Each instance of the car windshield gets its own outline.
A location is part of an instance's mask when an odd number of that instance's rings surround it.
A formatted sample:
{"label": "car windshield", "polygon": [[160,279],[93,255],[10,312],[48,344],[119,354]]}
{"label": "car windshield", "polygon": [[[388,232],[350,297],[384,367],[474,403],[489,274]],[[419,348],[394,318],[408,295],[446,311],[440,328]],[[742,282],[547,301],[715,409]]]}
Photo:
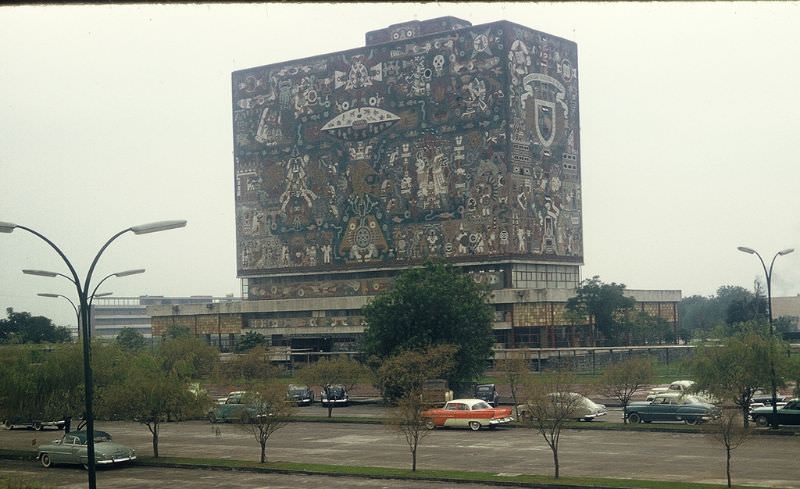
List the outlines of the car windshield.
{"label": "car windshield", "polygon": [[289,392],[292,394],[303,394],[307,391],[307,387],[293,386],[289,388]]}
{"label": "car windshield", "polygon": [[474,403],[471,408],[473,410],[488,409],[492,408],[485,402],[481,401],[481,402]]}
{"label": "car windshield", "polygon": [[327,389],[327,393],[332,396],[339,396],[343,395],[344,390],[343,387],[339,386],[329,386]]}
{"label": "car windshield", "polygon": [[487,386],[479,386],[477,389],[478,392],[491,392],[492,388],[493,387]]}

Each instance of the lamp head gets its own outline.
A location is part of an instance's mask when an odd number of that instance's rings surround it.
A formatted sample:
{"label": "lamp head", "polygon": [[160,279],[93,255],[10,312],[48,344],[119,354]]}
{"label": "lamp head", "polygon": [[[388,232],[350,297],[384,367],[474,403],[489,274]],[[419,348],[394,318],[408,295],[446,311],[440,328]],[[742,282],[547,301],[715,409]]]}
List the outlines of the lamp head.
{"label": "lamp head", "polygon": [[130,270],[114,273],[113,276],[118,277],[123,277],[138,274],[144,273],[146,269],[132,269],[134,270]]}
{"label": "lamp head", "polygon": [[11,233],[17,226],[16,224],[12,223],[4,222],[0,222],[0,232],[3,233]]}
{"label": "lamp head", "polygon": [[785,255],[792,253],[795,250],[792,248],[787,248],[789,249],[785,249],[779,252],[778,254],[782,256]]}
{"label": "lamp head", "polygon": [[52,272],[43,270],[38,270],[24,269],[21,271],[25,274],[41,276],[50,277],[55,277],[58,275],[56,272]]}
{"label": "lamp head", "polygon": [[47,293],[39,293],[37,295],[42,297],[57,298],[61,296],[59,294]]}
{"label": "lamp head", "polygon": [[93,298],[104,297],[109,296],[113,294],[113,292],[105,292],[103,293],[99,293],[95,294],[92,296]]}
{"label": "lamp head", "polygon": [[170,220],[168,221],[162,221],[145,224],[131,227],[130,229],[136,234],[144,234],[162,231],[172,229],[184,227],[186,226],[187,222],[186,220]]}
{"label": "lamp head", "polygon": [[755,252],[755,250],[754,249],[742,246],[740,246],[736,248],[742,252],[744,252],[750,254],[754,254]]}

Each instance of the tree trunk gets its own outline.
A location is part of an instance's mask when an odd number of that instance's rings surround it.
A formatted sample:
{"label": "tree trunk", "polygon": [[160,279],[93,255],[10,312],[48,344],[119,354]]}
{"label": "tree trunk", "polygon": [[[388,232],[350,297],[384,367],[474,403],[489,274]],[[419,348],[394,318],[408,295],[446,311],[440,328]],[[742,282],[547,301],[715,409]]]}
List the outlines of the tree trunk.
{"label": "tree trunk", "polygon": [[328,418],[331,418],[332,416],[333,405],[331,403],[328,407]]}
{"label": "tree trunk", "polygon": [[261,450],[260,463],[266,463],[267,459],[266,458],[266,441],[260,443],[261,445]]}
{"label": "tree trunk", "polygon": [[749,426],[749,408],[745,406],[742,407],[743,425],[746,430]]}
{"label": "tree trunk", "polygon": [[152,432],[153,436],[152,440],[154,457],[157,458],[159,457],[158,449],[158,445],[159,433],[158,435],[159,427],[158,423],[157,421],[154,425]]}
{"label": "tree trunk", "polygon": [[554,476],[557,480],[559,477],[559,468],[558,453],[556,448],[552,448],[553,453],[554,465]]}
{"label": "tree trunk", "polygon": [[412,449],[412,471],[416,471],[416,457],[417,451],[416,447]]}
{"label": "tree trunk", "polygon": [[730,464],[731,462],[731,449],[728,447],[726,447],[726,465],[727,483],[727,487],[732,487],[731,480]]}

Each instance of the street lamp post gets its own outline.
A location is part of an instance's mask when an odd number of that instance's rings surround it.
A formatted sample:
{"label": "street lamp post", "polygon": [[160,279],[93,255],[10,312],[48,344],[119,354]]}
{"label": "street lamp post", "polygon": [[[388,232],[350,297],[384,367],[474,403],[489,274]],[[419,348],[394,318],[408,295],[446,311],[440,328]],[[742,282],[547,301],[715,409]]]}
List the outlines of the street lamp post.
{"label": "street lamp post", "polygon": [[[72,306],[76,314],[78,337],[81,337],[80,331],[81,327],[80,319],[81,321],[81,315],[73,301],[66,296],[60,294],[50,293],[39,293],[36,295],[43,297],[53,298],[57,298],[61,297],[68,301]],[[90,305],[94,297],[101,297],[113,295],[113,292],[107,292],[105,293],[93,294],[90,300]],[[24,273],[28,273],[29,271],[23,270]]]}
{"label": "street lamp post", "polygon": [[[774,336],[773,320],[771,296],[771,281],[774,263],[777,257],[786,255],[792,253],[794,249],[790,248],[779,251],[773,257],[768,270],[766,265],[760,254],[754,249],[742,246],[736,248],[742,252],[756,255],[762,265],[766,277],[768,301],[768,320],[770,331],[770,338]],[[777,386],[774,361],[773,357],[770,353],[770,371],[772,395],[772,421],[771,426],[774,430],[778,428],[777,409]]]}
{"label": "street lamp post", "polygon": [[[96,293],[102,283],[109,278],[114,277],[122,277],[144,273],[146,269],[133,269],[110,274],[101,279],[90,295],[88,303],[90,308],[91,308],[94,297],[102,297],[112,295],[112,293]],[[48,277],[52,277],[61,276],[75,283],[73,279],[61,273],[43,270],[38,270],[24,269],[21,271],[25,274]],[[52,294],[38,294],[41,296],[48,297],[52,297]],[[80,336],[80,321],[79,323],[79,338]],[[89,335],[91,338],[91,331],[89,331]]]}
{"label": "street lamp post", "polygon": [[94,440],[94,423],[92,407],[93,401],[93,385],[91,363],[90,341],[88,332],[90,328],[89,296],[90,284],[95,267],[104,251],[115,239],[128,232],[136,234],[145,234],[183,227],[187,224],[185,220],[174,220],[150,223],[127,228],[112,236],[100,249],[94,258],[85,279],[82,285],[75,269],[64,253],[50,240],[39,232],[25,226],[6,222],[0,222],[0,233],[10,233],[17,229],[21,229],[34,235],[46,242],[62,259],[69,269],[71,276],[63,275],[74,283],[78,294],[80,307],[75,309],[80,311],[80,323],[83,329],[83,352],[85,395],[85,416],[87,436],[87,457],[89,489],[96,489],[95,451]]}

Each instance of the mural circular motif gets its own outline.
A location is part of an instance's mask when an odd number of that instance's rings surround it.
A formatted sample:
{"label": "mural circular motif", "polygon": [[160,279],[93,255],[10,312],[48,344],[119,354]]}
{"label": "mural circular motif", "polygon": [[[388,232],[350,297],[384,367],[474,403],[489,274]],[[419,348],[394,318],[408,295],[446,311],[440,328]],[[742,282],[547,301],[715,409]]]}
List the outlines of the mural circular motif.
{"label": "mural circular motif", "polygon": [[355,235],[355,242],[358,247],[363,248],[368,247],[371,241],[371,232],[367,227],[363,226],[357,229]]}

